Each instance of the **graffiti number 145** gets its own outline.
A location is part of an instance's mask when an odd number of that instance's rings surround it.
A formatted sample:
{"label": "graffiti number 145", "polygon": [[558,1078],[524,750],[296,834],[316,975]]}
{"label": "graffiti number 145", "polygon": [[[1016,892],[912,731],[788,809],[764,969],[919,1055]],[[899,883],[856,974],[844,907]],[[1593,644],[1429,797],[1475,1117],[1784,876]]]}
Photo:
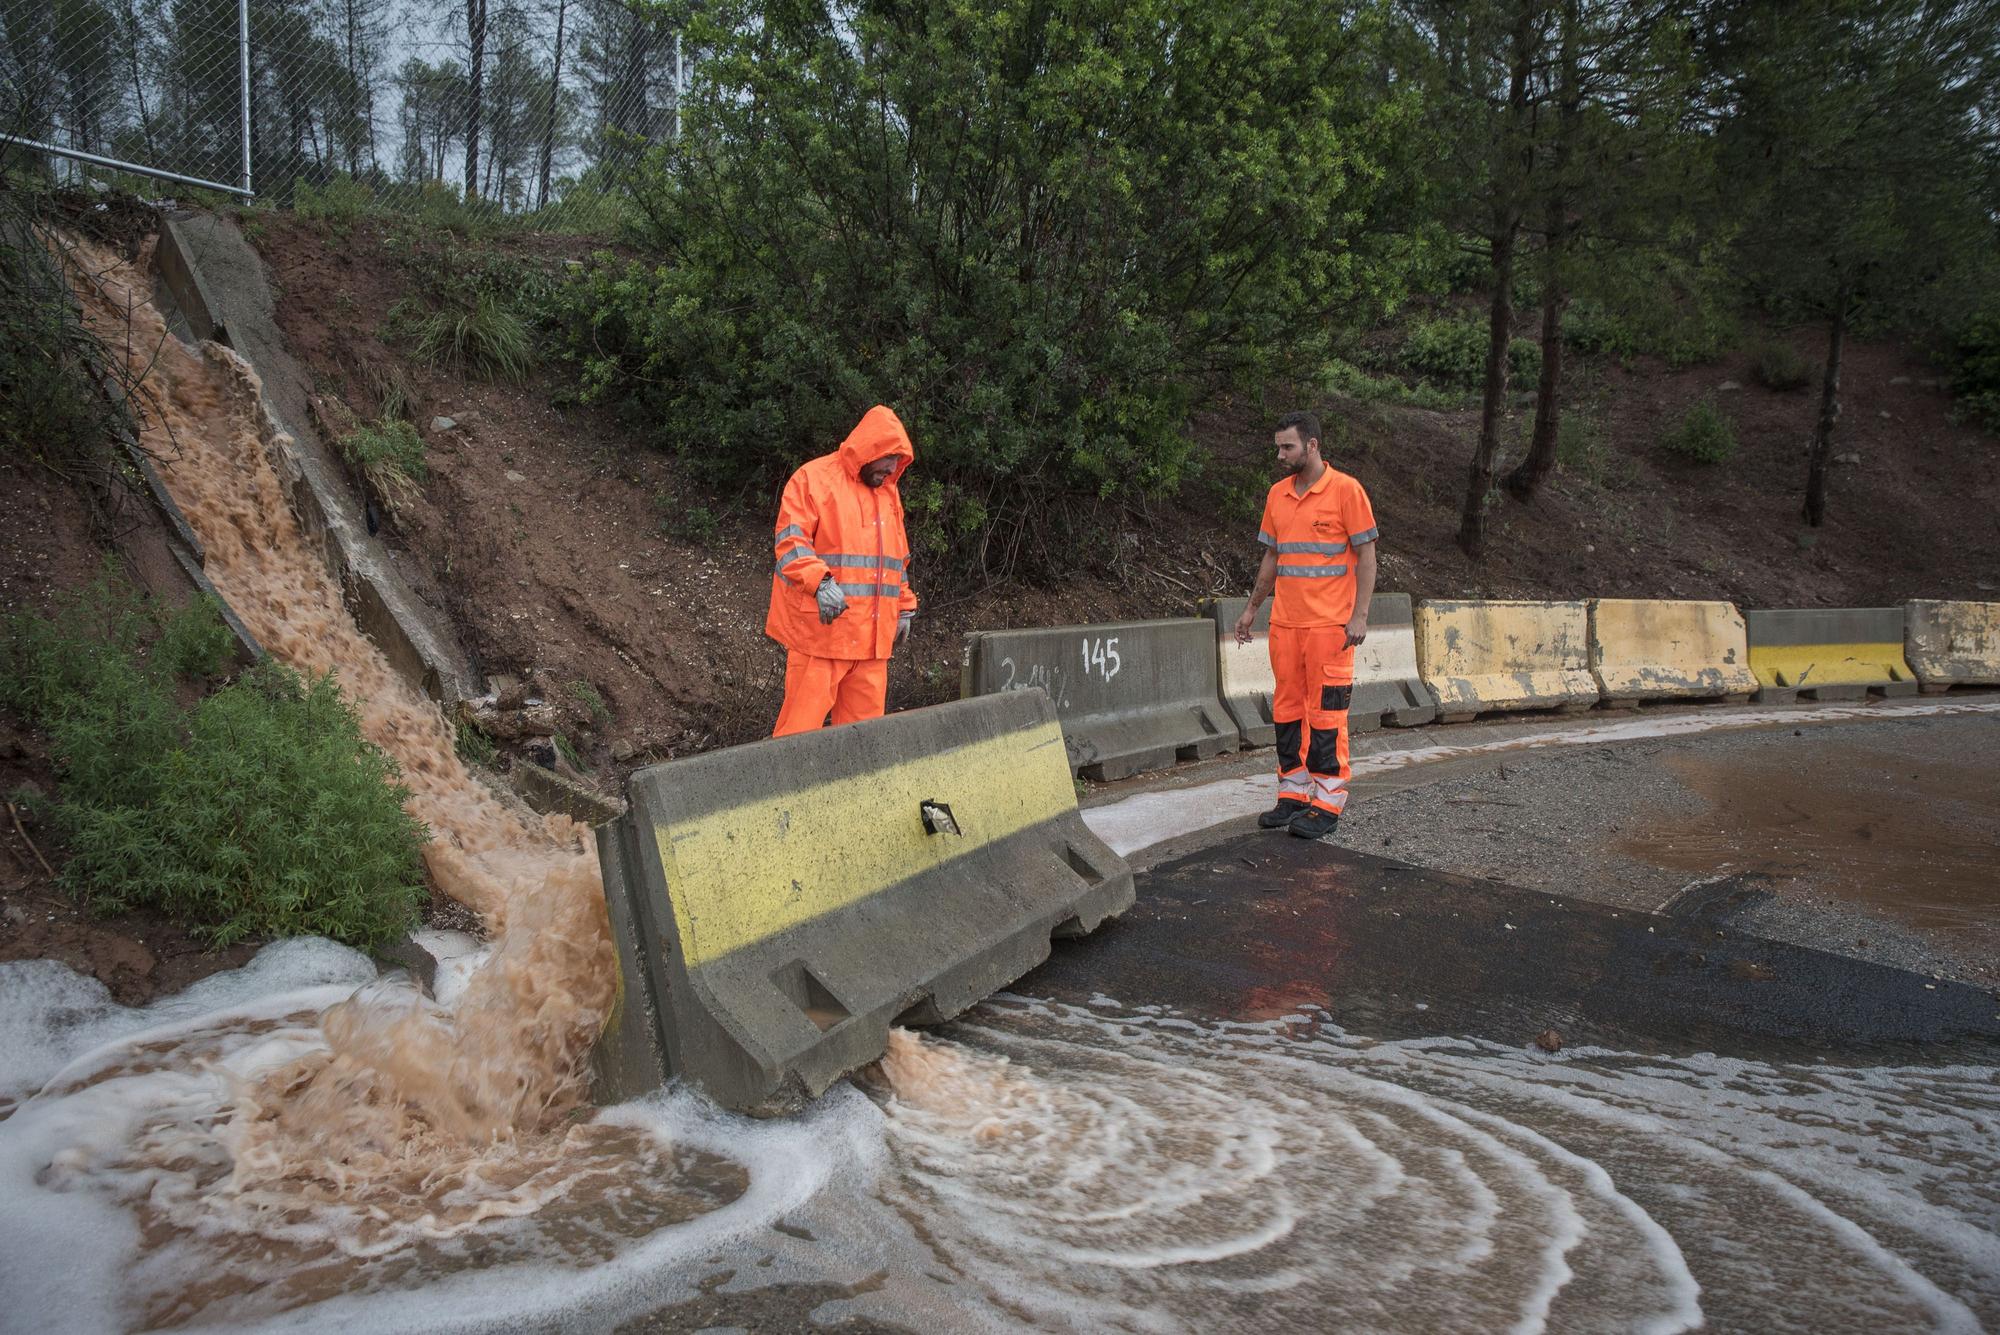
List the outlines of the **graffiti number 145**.
{"label": "graffiti number 145", "polygon": [[1116,676],[1121,666],[1121,659],[1117,647],[1119,637],[1095,638],[1085,637],[1082,642],[1081,651],[1086,675],[1094,672],[1107,682]]}

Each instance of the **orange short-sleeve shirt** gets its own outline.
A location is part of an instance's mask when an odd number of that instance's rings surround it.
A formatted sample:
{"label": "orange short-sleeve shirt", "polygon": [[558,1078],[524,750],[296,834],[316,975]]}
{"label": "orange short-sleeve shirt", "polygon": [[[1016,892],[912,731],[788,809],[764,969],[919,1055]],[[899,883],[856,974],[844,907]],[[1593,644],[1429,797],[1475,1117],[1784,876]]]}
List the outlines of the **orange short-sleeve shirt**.
{"label": "orange short-sleeve shirt", "polygon": [[1359,481],[1329,466],[1303,495],[1296,494],[1291,477],[1282,479],[1269,491],[1260,527],[1259,542],[1277,552],[1277,574],[1270,623],[1290,627],[1345,625],[1351,620],[1356,596],[1356,550],[1380,536],[1369,499]]}

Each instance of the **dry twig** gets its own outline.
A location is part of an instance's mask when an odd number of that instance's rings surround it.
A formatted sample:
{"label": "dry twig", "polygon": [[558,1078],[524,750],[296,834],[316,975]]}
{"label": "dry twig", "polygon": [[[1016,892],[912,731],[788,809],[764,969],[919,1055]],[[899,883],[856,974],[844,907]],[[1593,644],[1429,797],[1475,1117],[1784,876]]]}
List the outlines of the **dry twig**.
{"label": "dry twig", "polygon": [[34,842],[28,835],[23,825],[16,805],[9,800],[7,808],[15,830],[33,854],[51,880],[55,879],[56,875],[48,862]]}

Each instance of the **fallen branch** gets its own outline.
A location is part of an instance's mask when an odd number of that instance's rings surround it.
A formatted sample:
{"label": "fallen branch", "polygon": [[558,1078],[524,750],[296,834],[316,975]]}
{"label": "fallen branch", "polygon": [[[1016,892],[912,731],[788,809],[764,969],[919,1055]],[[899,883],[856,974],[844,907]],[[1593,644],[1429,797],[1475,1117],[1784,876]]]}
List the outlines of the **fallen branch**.
{"label": "fallen branch", "polygon": [[52,881],[56,879],[56,875],[48,862],[34,842],[28,835],[22,823],[17,807],[12,801],[7,801],[7,808],[15,830],[22,840],[33,853],[45,872]]}

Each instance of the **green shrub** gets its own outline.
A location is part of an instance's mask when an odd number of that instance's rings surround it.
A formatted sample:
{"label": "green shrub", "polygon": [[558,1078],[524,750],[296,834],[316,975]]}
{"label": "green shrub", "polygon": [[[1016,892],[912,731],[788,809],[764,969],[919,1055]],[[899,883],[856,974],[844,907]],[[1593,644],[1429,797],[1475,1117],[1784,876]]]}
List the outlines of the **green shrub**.
{"label": "green shrub", "polygon": [[1587,354],[1602,354],[1628,359],[1644,351],[1644,342],[1636,325],[1631,319],[1607,308],[1600,302],[1578,299],[1565,313],[1563,324],[1564,340],[1573,348]]}
{"label": "green shrub", "polygon": [[361,474],[376,493],[392,504],[402,503],[414,496],[427,476],[424,444],[415,427],[407,421],[386,417],[371,425],[364,425],[341,437],[339,443],[344,456]]}
{"label": "green shrub", "polygon": [[1978,424],[1988,431],[2000,432],[2000,312],[1988,312],[1971,321],[1955,339],[1955,369],[1952,381],[1954,417]]}
{"label": "green shrub", "polygon": [[520,380],[533,365],[533,343],[527,324],[495,295],[480,293],[469,306],[454,305],[414,317],[411,323],[415,355],[430,365],[457,371],[469,371],[502,379]]}
{"label": "green shrub", "polygon": [[1612,446],[1605,437],[1600,421],[1592,414],[1580,409],[1572,409],[1563,413],[1558,429],[1557,458],[1563,472],[1611,491],[1626,490],[1636,484],[1639,476],[1637,464],[1626,454]]}
{"label": "green shrub", "polygon": [[602,696],[590,681],[579,679],[567,684],[567,692],[584,707],[594,721],[601,725],[609,721],[610,711]]}
{"label": "green shrub", "polygon": [[712,544],[720,532],[722,517],[706,504],[690,500],[683,495],[662,491],[654,496],[654,505],[660,516],[660,533],[677,541],[704,547]]}
{"label": "green shrub", "polygon": [[24,614],[10,619],[0,640],[4,702],[26,711],[48,734],[59,786],[50,819],[70,851],[62,883],[98,913],[156,906],[216,945],[257,937],[313,933],[363,947],[382,943],[413,926],[424,895],[420,858],[425,828],[405,811],[393,761],[361,737],[358,720],[329,676],[308,679],[267,660],[188,709],[177,701],[176,672],[215,670],[226,650],[215,607],[198,603],[161,621],[129,591],[105,579],[50,618]]}
{"label": "green shrub", "polygon": [[[1418,322],[1406,335],[1402,349],[1403,362],[1411,371],[1437,381],[1469,387],[1483,384],[1490,331],[1488,321],[1465,317],[1444,316]],[[1509,377],[1516,386],[1531,384],[1540,373],[1541,347],[1531,339],[1513,338],[1508,345]]]}
{"label": "green shrub", "polygon": [[374,204],[373,193],[369,186],[342,173],[337,173],[323,185],[316,187],[309,183],[300,183],[294,195],[294,210],[301,219],[325,222],[334,233],[344,236],[358,219],[370,212]]}
{"label": "green shrub", "polygon": [[1320,383],[1330,393],[1364,402],[1402,404],[1437,411],[1449,411],[1465,406],[1468,395],[1461,389],[1446,389],[1422,380],[1412,386],[1393,376],[1372,376],[1352,363],[1340,358],[1333,358],[1325,365]]}
{"label": "green shrub", "polygon": [[1676,223],[1663,235],[1641,244],[1603,242],[1587,247],[1576,275],[1579,286],[1564,316],[1564,338],[1577,350],[1628,359],[1642,355],[1658,356],[1676,367],[1713,362],[1736,346],[1740,333],[1736,313],[1743,277],[1725,237],[1705,233],[1690,223]]}
{"label": "green shrub", "polygon": [[494,738],[475,722],[461,720],[455,724],[455,750],[459,757],[468,763],[490,767],[494,765],[498,755],[498,747]]}
{"label": "green shrub", "polygon": [[1752,374],[1759,383],[1774,390],[1789,391],[1800,389],[1812,383],[1817,371],[1816,364],[1787,343],[1774,339],[1760,343],[1754,353]]}
{"label": "green shrub", "polygon": [[1664,432],[1660,439],[1661,447],[1677,457],[1700,464],[1721,464],[1733,456],[1738,446],[1733,427],[1711,398],[1704,398],[1691,406],[1678,423]]}
{"label": "green shrub", "polygon": [[224,621],[220,604],[211,596],[203,594],[183,611],[165,619],[152,652],[153,663],[162,670],[176,677],[199,680],[219,675],[235,657],[239,647],[233,631]]}

